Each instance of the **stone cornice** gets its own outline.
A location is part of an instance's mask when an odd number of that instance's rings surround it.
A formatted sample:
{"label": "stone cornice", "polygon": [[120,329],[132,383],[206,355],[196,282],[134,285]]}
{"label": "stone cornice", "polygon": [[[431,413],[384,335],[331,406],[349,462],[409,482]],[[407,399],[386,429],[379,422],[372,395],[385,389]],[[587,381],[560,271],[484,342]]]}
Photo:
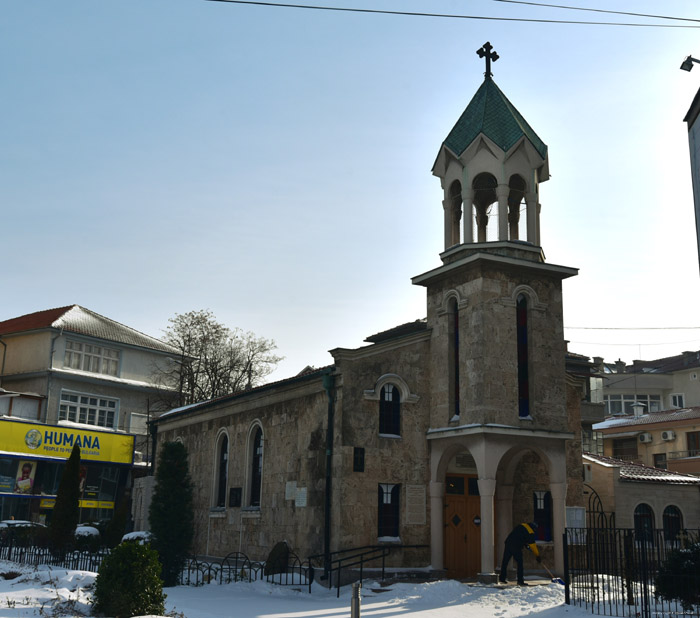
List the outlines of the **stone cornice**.
{"label": "stone cornice", "polygon": [[578,269],[574,268],[508,257],[481,251],[439,267],[412,278],[412,284],[426,286],[435,281],[448,276],[454,272],[477,264],[481,262],[488,262],[501,267],[509,267],[534,271],[538,273],[555,277],[561,279],[569,278],[578,274]]}
{"label": "stone cornice", "polygon": [[543,429],[525,429],[514,426],[490,424],[473,424],[469,425],[463,425],[456,427],[449,427],[429,429],[427,433],[427,439],[431,440],[468,435],[495,435],[540,438],[563,440],[573,439],[575,436],[574,432],[549,430]]}

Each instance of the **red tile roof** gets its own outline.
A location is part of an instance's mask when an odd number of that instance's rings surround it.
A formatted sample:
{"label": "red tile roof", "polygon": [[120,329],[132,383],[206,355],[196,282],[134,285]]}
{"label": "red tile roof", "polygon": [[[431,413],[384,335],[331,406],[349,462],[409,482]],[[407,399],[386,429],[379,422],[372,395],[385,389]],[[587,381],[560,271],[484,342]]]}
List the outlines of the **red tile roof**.
{"label": "red tile roof", "polygon": [[36,330],[49,329],[55,329],[124,344],[156,350],[179,356],[180,352],[174,347],[162,341],[119,323],[78,305],[69,306],[41,311],[0,322],[0,335],[14,334]]}
{"label": "red tile roof", "polygon": [[0,322],[0,335],[29,331],[51,327],[54,322],[71,309],[78,305],[71,305],[65,307],[50,309],[37,312],[14,318]]}

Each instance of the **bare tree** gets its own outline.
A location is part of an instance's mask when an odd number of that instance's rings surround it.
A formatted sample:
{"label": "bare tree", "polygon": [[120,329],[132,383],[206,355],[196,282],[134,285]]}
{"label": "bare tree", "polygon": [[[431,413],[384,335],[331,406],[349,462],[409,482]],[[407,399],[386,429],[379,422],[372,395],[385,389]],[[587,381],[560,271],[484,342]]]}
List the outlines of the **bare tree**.
{"label": "bare tree", "polygon": [[170,400],[170,405],[182,406],[238,392],[259,385],[265,377],[271,373],[282,358],[274,354],[277,345],[272,341],[238,329],[230,329],[217,321],[210,310],[194,310],[171,318],[163,340],[180,350],[180,358],[174,358],[165,366],[157,366],[155,378],[166,390],[176,394]]}

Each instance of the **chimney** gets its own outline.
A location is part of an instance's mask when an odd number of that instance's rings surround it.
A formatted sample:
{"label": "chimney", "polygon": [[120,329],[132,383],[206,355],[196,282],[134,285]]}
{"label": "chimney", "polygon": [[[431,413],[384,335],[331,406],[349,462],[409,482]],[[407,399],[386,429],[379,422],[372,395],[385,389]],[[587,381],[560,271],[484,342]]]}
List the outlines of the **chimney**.
{"label": "chimney", "polygon": [[626,371],[626,363],[620,359],[618,359],[615,363],[615,372],[618,373],[625,373]]}

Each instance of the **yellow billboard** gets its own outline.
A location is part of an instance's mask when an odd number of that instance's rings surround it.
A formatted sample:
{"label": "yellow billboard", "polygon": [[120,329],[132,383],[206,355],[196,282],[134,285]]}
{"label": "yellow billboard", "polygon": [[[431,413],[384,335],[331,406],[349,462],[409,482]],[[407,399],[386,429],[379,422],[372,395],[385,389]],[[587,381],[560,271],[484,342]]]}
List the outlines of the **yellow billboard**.
{"label": "yellow billboard", "polygon": [[133,464],[134,436],[131,435],[92,431],[65,426],[56,426],[10,421],[0,421],[2,425],[0,432],[0,450],[30,455],[36,457],[51,457],[68,458],[75,444],[79,445],[81,452],[81,459],[86,460],[126,464]]}

